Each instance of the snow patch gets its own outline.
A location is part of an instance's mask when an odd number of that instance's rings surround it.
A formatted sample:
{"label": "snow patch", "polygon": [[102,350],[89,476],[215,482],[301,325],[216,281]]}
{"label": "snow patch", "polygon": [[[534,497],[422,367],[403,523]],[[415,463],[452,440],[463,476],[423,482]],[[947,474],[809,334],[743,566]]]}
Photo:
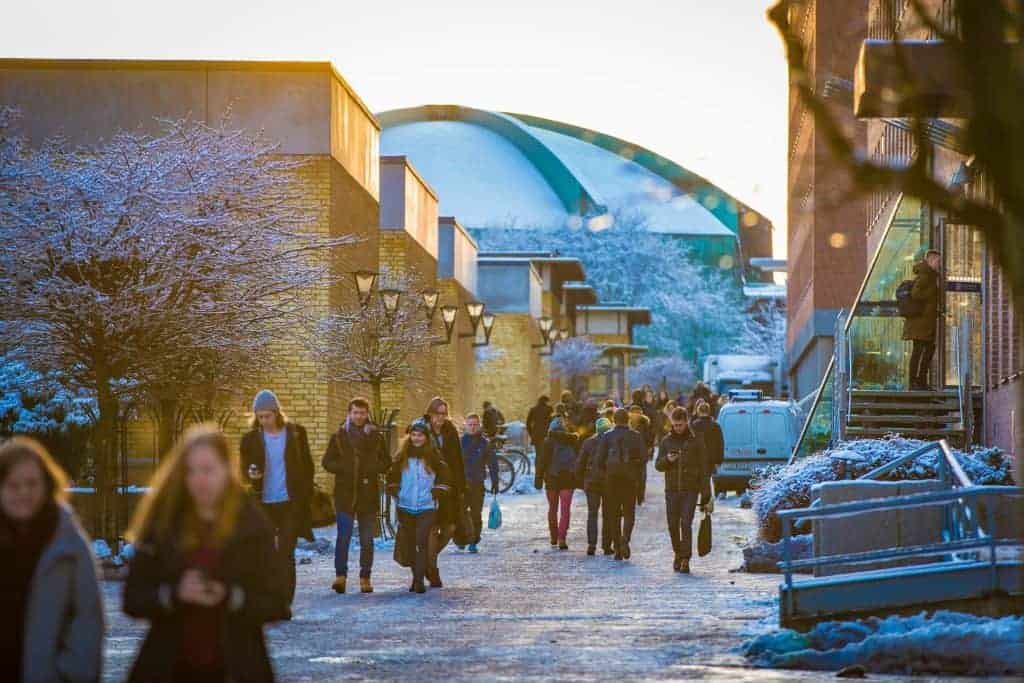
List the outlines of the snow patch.
{"label": "snow patch", "polygon": [[756,666],[789,669],[837,670],[858,664],[873,673],[968,675],[1024,675],[1024,617],[1006,617],[998,619],[944,611],[940,611],[929,617],[924,613],[909,617],[870,618],[859,621],[824,622],[805,634],[786,629],[762,635],[744,644],[742,654]]}

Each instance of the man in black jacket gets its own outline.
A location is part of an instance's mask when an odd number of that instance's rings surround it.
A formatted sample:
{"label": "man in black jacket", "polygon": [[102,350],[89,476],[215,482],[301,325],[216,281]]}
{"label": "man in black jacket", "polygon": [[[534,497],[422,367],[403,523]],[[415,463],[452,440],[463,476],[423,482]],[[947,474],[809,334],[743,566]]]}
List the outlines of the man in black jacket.
{"label": "man in black jacket", "polygon": [[939,303],[941,291],[940,274],[942,259],[940,252],[933,250],[928,250],[923,260],[913,265],[914,282],[910,298],[919,303],[921,310],[919,314],[905,319],[902,339],[912,341],[909,384],[910,390],[930,390],[929,374],[935,350],[940,307]]}
{"label": "man in black jacket", "polygon": [[684,408],[676,408],[671,415],[671,432],[660,442],[655,468],[665,474],[666,511],[669,533],[675,555],[673,567],[676,572],[689,573],[689,564],[692,553],[692,523],[699,495],[701,499],[701,509],[710,511],[712,506],[710,480],[712,468],[708,462],[703,439],[689,428],[687,413]]}
{"label": "man in black jacket", "polygon": [[[440,397],[433,397],[429,403],[427,411],[423,419],[430,425],[431,431],[429,438],[449,468],[451,479],[450,483],[451,489],[439,511],[437,529],[431,534],[432,544],[431,550],[428,554],[428,565],[426,576],[431,586],[437,588],[443,586],[437,563],[438,555],[457,533],[456,525],[465,523],[468,519],[466,502],[466,490],[465,467],[462,453],[460,436],[457,429],[450,420],[448,403]],[[469,537],[472,533],[472,529],[462,529],[463,534]]]}
{"label": "man in black jacket", "polygon": [[276,396],[271,390],[263,390],[257,394],[253,404],[254,417],[251,430],[242,437],[240,448],[240,464],[242,479],[250,484],[252,495],[259,500],[273,527],[276,540],[277,559],[284,577],[286,595],[290,606],[294,598],[296,580],[294,550],[299,537],[313,540],[310,500],[313,490],[314,467],[305,427],[288,420],[281,408]]}
{"label": "man in black jacket", "polygon": [[551,420],[553,412],[548,395],[541,395],[537,402],[528,412],[526,423],[526,428],[537,454],[539,455],[547,436],[549,424]]}
{"label": "man in black jacket", "polygon": [[370,407],[367,399],[356,397],[349,402],[347,419],[331,438],[322,461],[323,468],[335,475],[334,497],[337,525],[335,556],[336,578],[332,587],[335,592],[342,594],[346,592],[349,548],[355,524],[358,524],[360,548],[360,588],[362,593],[373,593],[371,575],[374,557],[374,542],[380,498],[379,480],[388,470],[391,464],[384,437],[370,421]]}
{"label": "man in black jacket", "polygon": [[647,450],[642,436],[629,428],[629,412],[619,407],[613,415],[614,428],[600,439],[597,456],[598,470],[603,476],[606,488],[605,496],[606,514],[610,516],[611,540],[615,547],[615,560],[629,559],[631,553],[629,544],[634,523],[637,496],[639,468],[646,462]]}
{"label": "man in black jacket", "polygon": [[702,399],[697,401],[696,408],[697,416],[690,421],[690,429],[703,438],[708,463],[711,468],[711,475],[715,473],[724,460],[724,437],[720,426],[712,415],[712,409],[707,402]]}
{"label": "man in black jacket", "polygon": [[[581,484],[586,494],[588,508],[587,531],[588,544],[587,555],[592,556],[596,551],[599,527],[598,520],[605,498],[605,484],[597,467],[597,454],[601,438],[612,429],[612,420],[602,417],[596,420],[595,433],[583,442],[577,466],[577,479]],[[604,555],[612,555],[608,505],[604,504],[600,537]]]}

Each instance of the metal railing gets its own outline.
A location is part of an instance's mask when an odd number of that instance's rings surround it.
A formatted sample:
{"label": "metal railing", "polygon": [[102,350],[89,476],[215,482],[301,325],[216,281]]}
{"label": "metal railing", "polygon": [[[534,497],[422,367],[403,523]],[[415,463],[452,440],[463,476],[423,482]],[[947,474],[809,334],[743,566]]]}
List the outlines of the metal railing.
{"label": "metal railing", "polygon": [[954,357],[958,383],[957,387],[961,420],[961,427],[963,431],[964,446],[968,447],[973,441],[973,402],[972,341],[972,322],[971,317],[965,314],[960,319],[954,341]]}
{"label": "metal railing", "polygon": [[850,340],[847,322],[849,315],[843,308],[838,314],[835,326],[833,351],[834,357],[832,420],[832,430],[830,445],[834,446],[838,443],[845,440],[847,423],[850,408],[852,355],[850,349]]}
{"label": "metal railing", "polygon": [[[861,476],[858,480],[874,480],[930,452],[939,451],[938,468],[939,479],[947,486],[946,490],[826,505],[816,502],[807,508],[778,511],[782,532],[782,561],[777,564],[784,576],[783,588],[785,597],[782,606],[787,616],[793,615],[793,571],[838,564],[853,565],[916,557],[942,557],[949,561],[963,560],[965,551],[989,550],[992,590],[998,590],[997,548],[1021,545],[1021,539],[997,538],[995,528],[994,507],[991,503],[984,506],[985,524],[980,521],[979,498],[1000,496],[1024,497],[1024,489],[1012,486],[975,486],[944,439],[921,447]],[[793,528],[797,523],[820,519],[834,519],[869,513],[910,509],[940,505],[945,507],[942,542],[904,547],[895,547],[793,560],[791,542]]]}

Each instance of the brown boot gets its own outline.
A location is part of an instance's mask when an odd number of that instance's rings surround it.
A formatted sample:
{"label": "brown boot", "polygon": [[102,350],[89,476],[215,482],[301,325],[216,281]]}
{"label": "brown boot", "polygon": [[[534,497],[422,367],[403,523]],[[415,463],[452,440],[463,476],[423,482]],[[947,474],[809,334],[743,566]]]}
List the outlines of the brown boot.
{"label": "brown boot", "polygon": [[686,558],[682,558],[680,562],[680,566],[679,571],[681,573],[690,574],[690,560]]}
{"label": "brown boot", "polygon": [[426,577],[429,583],[430,587],[435,588],[442,588],[443,586],[439,571],[438,569],[427,569],[426,573]]}
{"label": "brown boot", "polygon": [[346,591],[347,576],[337,576],[333,583],[332,588],[336,593],[340,594],[344,594]]}
{"label": "brown boot", "polygon": [[373,587],[371,582],[370,577],[360,577],[360,589],[362,593],[373,593]]}

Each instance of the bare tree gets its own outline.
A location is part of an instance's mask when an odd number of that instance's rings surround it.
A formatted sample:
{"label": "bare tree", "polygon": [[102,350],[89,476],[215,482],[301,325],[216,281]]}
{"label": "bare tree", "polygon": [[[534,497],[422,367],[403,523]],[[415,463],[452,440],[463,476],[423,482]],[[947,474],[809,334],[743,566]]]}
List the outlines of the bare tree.
{"label": "bare tree", "polygon": [[780,360],[785,354],[786,336],[786,309],[773,300],[757,306],[753,314],[745,318],[741,336],[736,347],[736,353],[763,355]]}
{"label": "bare tree", "polygon": [[694,385],[697,379],[697,374],[693,365],[685,360],[678,356],[657,356],[644,359],[629,370],[630,385],[635,386],[649,385],[653,387],[664,387],[667,392],[684,392]]}
{"label": "bare tree", "polygon": [[325,380],[333,382],[352,382],[370,386],[375,419],[380,419],[383,413],[382,385],[389,382],[416,383],[415,360],[432,351],[432,344],[439,339],[422,309],[420,294],[422,287],[420,276],[413,271],[397,273],[382,269],[378,281],[381,292],[391,290],[399,294],[397,309],[390,313],[384,303],[384,297],[374,297],[363,307],[335,311],[320,320],[314,335],[310,336],[307,346]]}
{"label": "bare tree", "polygon": [[580,381],[592,373],[596,367],[597,363],[603,352],[601,347],[593,342],[586,336],[570,338],[556,343],[551,353],[550,362],[553,377],[567,379],[573,392],[576,393],[579,388]]}
{"label": "bare tree", "polygon": [[194,387],[209,384],[201,379],[204,367],[218,370],[206,380],[223,381],[222,362],[237,370],[241,358],[254,359],[295,336],[306,323],[305,299],[313,288],[331,284],[330,252],[354,239],[318,235],[309,230],[311,217],[295,179],[300,165],[277,155],[274,143],[230,128],[227,118],[212,127],[190,120],[164,121],[161,135],[120,132],[108,141],[83,149],[69,149],[61,139],[50,139],[31,151],[14,131],[11,111],[0,117],[0,286],[6,292],[0,304],[0,346],[38,372],[56,371],[70,391],[85,390],[96,399],[96,488],[100,494],[99,535],[113,537],[108,497],[116,480],[117,422],[126,403],[153,402],[173,413]]}

